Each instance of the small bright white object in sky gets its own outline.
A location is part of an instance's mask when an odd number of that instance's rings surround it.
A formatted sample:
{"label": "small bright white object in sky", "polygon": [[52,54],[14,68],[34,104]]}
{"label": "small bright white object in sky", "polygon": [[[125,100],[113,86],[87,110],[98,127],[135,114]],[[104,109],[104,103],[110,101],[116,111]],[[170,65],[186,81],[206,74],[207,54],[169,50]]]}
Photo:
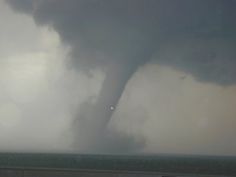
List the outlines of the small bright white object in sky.
{"label": "small bright white object in sky", "polygon": [[112,105],[110,108],[110,110],[114,110],[115,109]]}

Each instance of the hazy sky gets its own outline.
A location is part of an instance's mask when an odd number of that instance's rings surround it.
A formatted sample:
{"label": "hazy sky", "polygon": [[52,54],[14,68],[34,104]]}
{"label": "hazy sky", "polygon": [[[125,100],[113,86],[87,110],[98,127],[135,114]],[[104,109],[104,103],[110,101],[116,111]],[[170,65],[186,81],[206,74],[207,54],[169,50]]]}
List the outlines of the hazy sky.
{"label": "hazy sky", "polygon": [[[96,1],[98,8],[92,6],[95,1],[74,0],[62,1],[44,0],[40,1],[28,0],[20,1],[10,0],[8,5],[4,0],[0,0],[0,147],[0,151],[35,152],[84,152],[85,148],[92,152],[101,152],[128,153],[170,153],[224,155],[236,155],[236,143],[234,139],[236,132],[236,65],[235,34],[228,29],[236,25],[225,15],[221,16],[230,6],[219,0],[212,7],[212,1],[182,0],[172,5],[173,1],[151,1],[146,4],[141,0],[113,1],[109,4],[106,0]],[[158,16],[158,20],[149,19]],[[100,132],[101,127],[106,132]],[[194,7],[197,11],[190,11]],[[197,10],[202,10],[201,14]]]}

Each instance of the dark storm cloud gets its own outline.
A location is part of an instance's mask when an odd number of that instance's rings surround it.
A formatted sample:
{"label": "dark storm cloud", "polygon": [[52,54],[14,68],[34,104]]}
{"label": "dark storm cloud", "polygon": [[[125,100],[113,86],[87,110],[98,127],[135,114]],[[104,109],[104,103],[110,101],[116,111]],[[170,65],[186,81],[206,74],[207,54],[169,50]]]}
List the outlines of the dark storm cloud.
{"label": "dark storm cloud", "polygon": [[[205,38],[224,37],[235,37],[234,31],[236,27],[234,7],[236,2],[232,0],[169,0],[151,0],[147,1],[143,0],[77,0],[24,0],[20,1],[14,0],[7,0],[16,9],[30,13],[33,15],[37,23],[42,24],[51,25],[57,30],[64,42],[68,43],[73,48],[72,52],[74,57],[73,65],[83,68],[101,66],[111,63],[115,60],[121,63],[132,65],[135,67],[148,61],[154,50],[156,51],[162,43],[162,41],[173,37],[183,35],[186,37],[189,35]],[[187,63],[194,64],[193,74],[204,71],[202,75],[196,74],[201,80],[205,79],[209,81],[223,83],[216,78],[212,77],[210,71],[213,68],[203,67],[203,62],[214,63],[216,57],[211,52],[207,57],[200,54],[196,56],[188,58]],[[229,70],[231,67],[234,59],[229,59]],[[213,64],[217,71],[221,65]],[[228,79],[228,84],[234,84],[233,80]],[[170,59],[164,62],[172,64],[173,61]],[[184,60],[181,65],[186,65]],[[96,54],[101,53],[100,57]]]}
{"label": "dark storm cloud", "polygon": [[[154,53],[161,49],[162,43],[167,40],[171,41],[177,37],[184,36],[181,38],[200,38],[202,43],[197,46],[191,46],[191,42],[187,44],[191,52],[179,59],[165,58],[164,60],[156,59],[159,63],[176,67],[190,73],[200,81],[211,82],[226,85],[235,84],[236,73],[235,69],[236,65],[235,52],[226,58],[217,55],[216,49],[207,49],[199,47],[205,40],[209,40],[221,38],[227,39],[235,37],[236,22],[235,21],[236,14],[234,10],[236,3],[234,0],[21,0],[7,0],[16,9],[33,15],[36,22],[41,25],[50,25],[58,32],[63,42],[71,46],[71,54],[73,59],[70,64],[77,68],[85,70],[97,67],[105,68],[106,74],[106,78],[103,84],[103,87],[96,103],[90,103],[90,109],[85,112],[94,112],[89,114],[96,123],[96,130],[94,134],[101,135],[114,111],[108,108],[112,106],[116,106],[128,80],[136,70],[140,66],[149,61]],[[84,113],[80,117],[88,114]]]}

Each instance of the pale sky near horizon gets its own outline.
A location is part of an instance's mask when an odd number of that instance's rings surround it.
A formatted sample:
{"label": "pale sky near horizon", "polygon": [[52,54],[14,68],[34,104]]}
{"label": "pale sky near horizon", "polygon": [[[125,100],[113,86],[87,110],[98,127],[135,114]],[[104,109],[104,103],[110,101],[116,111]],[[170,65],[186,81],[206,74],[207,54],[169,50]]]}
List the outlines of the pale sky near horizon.
{"label": "pale sky near horizon", "polygon": [[[73,132],[71,127],[81,105],[88,100],[96,100],[106,74],[100,68],[91,69],[88,74],[70,68],[67,64],[70,59],[70,47],[63,43],[57,31],[50,27],[37,25],[32,16],[13,11],[4,1],[0,0],[0,133],[0,152],[78,152],[80,147],[73,148]],[[218,51],[217,56],[224,57],[234,56],[235,43],[222,39],[204,41],[192,39],[188,41],[177,39],[163,43],[162,50],[153,55],[153,60],[138,69],[128,83],[108,127],[110,131],[124,134],[144,143],[143,147],[137,153],[171,153],[213,155],[236,155],[236,143],[235,139],[236,131],[236,84],[225,85],[199,80],[189,72],[169,65],[155,62],[155,58],[181,58],[192,51],[188,46],[202,46],[206,48],[213,48]],[[89,129],[82,136],[86,138]]]}

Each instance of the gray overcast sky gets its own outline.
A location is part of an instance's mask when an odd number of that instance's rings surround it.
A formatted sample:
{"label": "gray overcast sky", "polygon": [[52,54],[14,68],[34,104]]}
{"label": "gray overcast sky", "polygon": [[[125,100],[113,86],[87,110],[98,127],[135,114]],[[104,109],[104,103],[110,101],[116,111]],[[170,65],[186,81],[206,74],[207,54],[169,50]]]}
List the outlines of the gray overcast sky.
{"label": "gray overcast sky", "polygon": [[[98,1],[71,0],[65,1],[54,1],[44,0],[40,1],[28,0],[20,1],[12,0],[6,1],[0,0],[0,143],[0,151],[49,152],[84,152],[85,148],[92,152],[101,152],[100,147],[104,152],[119,153],[175,153],[221,155],[236,155],[236,143],[234,139],[236,131],[236,87],[235,82],[236,68],[235,35],[231,30],[236,26],[230,17],[234,15],[230,5],[235,2],[213,1],[182,0],[176,1],[150,1],[146,4],[144,0]],[[100,131],[101,127],[105,132]]]}

